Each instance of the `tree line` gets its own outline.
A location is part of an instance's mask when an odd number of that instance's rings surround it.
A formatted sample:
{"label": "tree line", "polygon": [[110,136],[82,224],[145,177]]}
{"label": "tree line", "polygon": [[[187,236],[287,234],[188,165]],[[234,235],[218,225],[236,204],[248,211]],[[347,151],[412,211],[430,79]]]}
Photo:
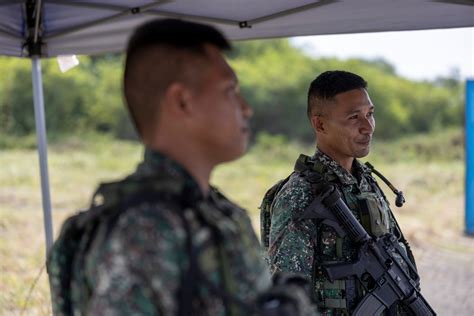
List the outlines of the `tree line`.
{"label": "tree line", "polygon": [[[251,123],[255,134],[263,131],[272,134],[279,134],[304,142],[312,141],[313,135],[306,114],[307,91],[311,81],[323,71],[339,69],[356,73],[368,80],[368,91],[376,108],[375,112],[377,125],[376,136],[380,139],[392,139],[403,135],[433,131],[452,126],[461,126],[463,121],[463,83],[457,78],[440,78],[430,81],[412,81],[398,75],[395,68],[383,59],[367,60],[358,59],[340,60],[336,58],[316,58],[308,56],[301,50],[292,46],[287,39],[239,42],[234,44],[234,50],[227,55],[238,75],[242,93],[254,110],[254,116]],[[48,59],[42,61],[46,120],[49,135],[57,135],[84,132],[110,133],[119,138],[134,138],[135,134],[124,107],[121,86],[123,55],[106,55],[93,57],[81,56],[79,66],[65,73],[61,73],[55,59]],[[25,59],[0,57],[0,134],[18,136],[29,135],[35,131],[31,80],[31,62]]]}

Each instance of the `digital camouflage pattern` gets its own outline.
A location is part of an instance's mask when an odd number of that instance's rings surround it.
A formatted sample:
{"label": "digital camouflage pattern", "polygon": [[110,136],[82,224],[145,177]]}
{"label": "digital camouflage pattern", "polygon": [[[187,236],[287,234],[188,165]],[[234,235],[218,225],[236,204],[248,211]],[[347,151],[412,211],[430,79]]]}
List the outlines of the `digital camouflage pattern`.
{"label": "digital camouflage pattern", "polygon": [[[311,177],[315,175],[336,185],[341,193],[345,202],[364,227],[372,236],[377,237],[387,233],[392,233],[397,236],[404,249],[408,245],[399,230],[388,203],[383,193],[370,173],[370,169],[355,160],[353,164],[353,174],[349,173],[330,157],[317,150],[313,157],[306,157],[308,169],[304,172],[294,172],[276,195],[271,205],[271,226],[269,236],[269,246],[268,253],[270,266],[272,272],[284,271],[301,273],[313,280],[312,285],[314,295],[322,315],[348,315],[364,295],[364,290],[359,282],[355,279],[328,281],[321,267],[322,265],[332,263],[347,263],[356,259],[357,247],[346,237],[341,239],[333,228],[322,223],[311,220],[303,220],[299,218],[315,197],[311,184]],[[404,313],[395,307],[390,311],[395,315]],[[414,258],[409,250],[409,257]]]}
{"label": "digital camouflage pattern", "polygon": [[[189,226],[198,264],[202,273],[215,288],[244,304],[251,304],[258,294],[269,288],[272,279],[262,256],[261,249],[246,212],[232,203],[216,190],[212,189],[208,197],[204,197],[194,179],[178,164],[158,152],[146,150],[144,162],[138,166],[136,172],[122,181],[104,186],[101,196],[95,197],[99,204],[119,205],[125,198],[145,188],[163,198],[134,204],[120,212],[113,223],[100,223],[88,245],[87,251],[75,256],[72,265],[71,285],[72,315],[177,315],[183,304],[191,305],[201,312],[195,315],[229,315],[248,314],[239,309],[239,304],[228,304],[226,309],[222,297],[202,282],[194,282],[197,295],[190,302],[180,302],[179,296],[191,287],[192,280],[187,279],[190,261],[189,250],[186,239],[189,235],[179,214],[183,214]],[[61,284],[60,268],[66,257],[66,253],[57,251],[53,248],[53,255],[48,264],[55,311],[60,311],[63,298],[56,295]]]}

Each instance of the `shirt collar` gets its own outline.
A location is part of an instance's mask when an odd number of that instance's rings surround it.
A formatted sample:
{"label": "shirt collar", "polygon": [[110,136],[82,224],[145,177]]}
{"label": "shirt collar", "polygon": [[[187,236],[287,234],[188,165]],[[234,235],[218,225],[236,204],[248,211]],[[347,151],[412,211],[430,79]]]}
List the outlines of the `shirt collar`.
{"label": "shirt collar", "polygon": [[329,156],[317,148],[315,153],[312,158],[316,161],[318,161],[325,167],[326,171],[331,173],[335,175],[339,180],[343,184],[347,185],[358,184],[358,180],[362,179],[364,174],[370,174],[370,170],[366,166],[362,164],[356,159],[354,159],[352,168],[354,174],[352,174],[341,166],[341,165]]}
{"label": "shirt collar", "polygon": [[168,177],[172,178],[175,182],[183,185],[183,195],[185,195],[192,200],[199,200],[204,198],[197,182],[185,168],[179,164],[179,163],[163,153],[146,147],[145,150],[143,162],[139,164],[133,176],[142,177],[148,177],[159,176],[160,178],[164,178]]}

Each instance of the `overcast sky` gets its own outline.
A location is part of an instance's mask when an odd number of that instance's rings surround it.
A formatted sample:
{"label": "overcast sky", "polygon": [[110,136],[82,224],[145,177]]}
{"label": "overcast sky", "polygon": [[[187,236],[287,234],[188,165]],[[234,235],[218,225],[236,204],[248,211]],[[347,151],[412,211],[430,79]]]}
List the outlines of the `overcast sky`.
{"label": "overcast sky", "polygon": [[439,30],[369,33],[360,34],[295,37],[291,40],[296,46],[301,47],[312,56],[333,56],[345,59],[355,57],[370,59],[381,57],[395,66],[398,74],[416,80],[433,79],[439,76],[447,76],[453,73],[453,69],[459,69],[462,80],[468,78],[474,79],[474,28],[459,28]]}

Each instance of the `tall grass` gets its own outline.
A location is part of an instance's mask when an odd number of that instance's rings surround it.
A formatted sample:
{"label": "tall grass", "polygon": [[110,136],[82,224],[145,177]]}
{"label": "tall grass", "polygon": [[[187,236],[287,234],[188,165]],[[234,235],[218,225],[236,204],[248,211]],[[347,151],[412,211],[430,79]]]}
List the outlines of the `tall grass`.
{"label": "tall grass", "polygon": [[[407,237],[417,248],[428,244],[457,251],[474,253],[474,246],[463,237],[464,202],[463,179],[464,165],[463,160],[462,131],[451,130],[435,135],[422,135],[401,140],[391,143],[375,143],[371,154],[368,158],[398,189],[403,190],[408,201],[402,209],[393,208]],[[25,305],[26,315],[50,315],[49,290],[45,271],[41,276],[30,298],[26,301],[29,290],[45,261],[44,239],[38,166],[36,150],[31,148],[18,148],[23,140],[11,141],[7,149],[0,149],[0,314],[19,314]],[[76,137],[68,137],[52,142],[49,153],[51,192],[55,233],[65,218],[79,209],[87,207],[91,195],[99,182],[116,180],[131,172],[142,157],[143,149],[138,143],[114,140],[105,136],[80,135]],[[312,154],[314,147],[290,142],[283,137],[260,135],[247,155],[237,161],[219,166],[212,175],[212,182],[230,198],[248,209],[258,229],[258,207],[265,191],[276,181],[292,171],[294,161],[300,152]],[[393,196],[387,187],[382,185],[389,199],[393,201]]]}

